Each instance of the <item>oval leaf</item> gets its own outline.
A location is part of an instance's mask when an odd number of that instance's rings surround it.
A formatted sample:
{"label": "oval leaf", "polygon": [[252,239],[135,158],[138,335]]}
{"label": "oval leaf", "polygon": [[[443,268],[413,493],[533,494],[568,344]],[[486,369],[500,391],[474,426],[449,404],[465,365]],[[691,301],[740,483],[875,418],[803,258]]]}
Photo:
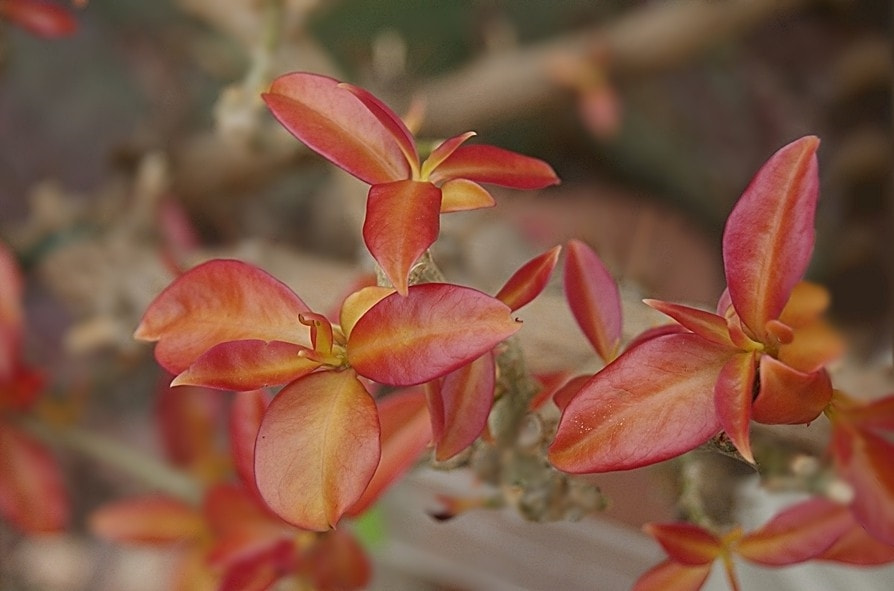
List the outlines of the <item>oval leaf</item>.
{"label": "oval leaf", "polygon": [[380,428],[375,403],[353,371],[334,372],[328,371],[308,375],[284,387],[270,404],[261,424],[255,450],[255,469],[258,488],[266,503],[283,519],[303,529],[323,531],[335,526],[346,510],[358,500],[371,479],[380,459]]}
{"label": "oval leaf", "polygon": [[755,353],[739,353],[730,358],[721,370],[714,391],[714,402],[722,427],[738,451],[747,462],[754,464],[754,459],[750,446],[750,432],[751,412],[755,375]]}
{"label": "oval leaf", "polygon": [[420,384],[444,375],[477,358],[517,331],[521,325],[511,317],[510,309],[497,299],[474,289],[448,284],[430,283],[410,287],[406,298],[393,293],[371,308],[355,325],[349,338],[347,348],[348,361],[359,374],[383,384],[403,386]]}
{"label": "oval leaf", "polygon": [[336,80],[325,76],[301,72],[295,72],[278,77],[262,97],[273,114],[286,129],[310,148],[344,170],[370,184],[382,183],[409,178],[410,168],[401,148],[391,131],[355,95]]}
{"label": "oval leaf", "polygon": [[14,23],[34,35],[48,39],[66,37],[75,33],[77,29],[77,22],[71,13],[65,8],[47,0],[5,0],[0,2],[0,17]]}
{"label": "oval leaf", "polygon": [[607,269],[594,251],[584,243],[578,240],[569,240],[567,247],[564,277],[565,294],[571,310],[578,324],[593,347],[606,363],[612,360],[616,356],[620,344],[622,311],[618,286]]}
{"label": "oval leaf", "polygon": [[372,186],[367,201],[366,216],[363,227],[363,238],[371,254],[391,282],[402,295],[406,295],[410,270],[413,264],[438,238],[441,201],[441,191],[431,183],[406,180]]}
{"label": "oval leaf", "polygon": [[448,213],[494,207],[496,203],[492,195],[478,183],[464,179],[453,179],[440,186],[442,192],[441,213]]}
{"label": "oval leaf", "polygon": [[800,372],[767,355],[762,355],[759,364],[760,390],[752,405],[752,419],[758,422],[768,424],[805,424],[814,420],[828,404],[832,396],[832,388],[829,376],[825,370],[809,373]]}
{"label": "oval leaf", "polygon": [[197,476],[204,482],[210,482],[220,478],[222,474],[229,470],[229,460],[225,448],[221,444],[218,431],[224,415],[224,400],[219,392],[209,389],[197,387],[170,388],[164,387],[158,395],[156,408],[161,440],[167,459],[173,464],[188,471],[192,475]]}
{"label": "oval leaf", "polygon": [[320,366],[320,362],[300,355],[300,353],[307,350],[305,346],[279,341],[239,340],[219,344],[206,351],[185,371],[172,380],[171,386],[192,385],[235,391],[247,391],[288,382],[311,372]]}
{"label": "oval leaf", "polygon": [[513,275],[494,297],[502,301],[514,311],[524,306],[540,294],[546,286],[559,257],[561,246],[555,247],[527,262],[517,271]]}
{"label": "oval leaf", "polygon": [[30,436],[8,424],[1,424],[0,429],[0,503],[0,516],[24,532],[31,534],[54,532],[66,527],[69,516],[68,498],[60,470],[54,458],[44,446]]}
{"label": "oval leaf", "polygon": [[816,151],[819,145],[818,137],[808,136],[787,145],[774,154],[754,177],[728,218],[723,238],[723,256],[727,283],[731,300],[743,322],[752,332],[764,341],[766,321],[778,319],[794,287],[806,271],[814,245],[814,220],[819,187]]}
{"label": "oval leaf", "polygon": [[307,328],[298,323],[298,315],[309,310],[302,300],[288,287],[257,267],[235,260],[212,260],[196,267],[182,275],[163,291],[150,305],[134,335],[138,339],[158,342],[155,352],[156,359],[166,369],[175,375],[183,372],[204,352],[222,342],[251,339],[309,344]]}
{"label": "oval leaf", "polygon": [[419,159],[413,135],[399,116],[380,100],[367,90],[343,82],[340,86],[355,95],[390,133],[399,146],[411,168],[418,171]]}
{"label": "oval leaf", "polygon": [[541,160],[489,145],[471,145],[458,147],[434,169],[430,177],[433,182],[437,183],[451,179],[462,178],[476,182],[493,184],[520,189],[538,189],[559,183],[559,179],[550,165]]}
{"label": "oval leaf", "polygon": [[468,447],[484,430],[494,399],[495,377],[496,369],[493,354],[489,351],[481,357],[448,374],[431,387],[426,389],[432,416],[439,419],[432,429],[436,446],[435,456],[438,461],[445,461]]}
{"label": "oval leaf", "polygon": [[674,457],[701,445],[720,430],[721,426],[713,401],[713,390],[721,369],[734,352],[692,334],[672,334],[651,339],[629,350],[594,376],[566,406],[561,417],[557,434],[549,449],[549,459],[556,468],[570,473],[588,473],[632,469]]}
{"label": "oval leaf", "polygon": [[152,495],[123,500],[105,505],[90,515],[89,522],[90,530],[96,535],[104,539],[117,542],[152,544],[166,544],[184,540],[198,539],[204,532],[204,522],[201,512],[195,507],[176,499],[159,495]]}
{"label": "oval leaf", "polygon": [[237,473],[245,486],[252,490],[256,487],[254,468],[254,455],[256,440],[262,419],[270,400],[269,396],[266,391],[259,389],[236,394],[231,405],[228,423],[229,438],[231,454]]}

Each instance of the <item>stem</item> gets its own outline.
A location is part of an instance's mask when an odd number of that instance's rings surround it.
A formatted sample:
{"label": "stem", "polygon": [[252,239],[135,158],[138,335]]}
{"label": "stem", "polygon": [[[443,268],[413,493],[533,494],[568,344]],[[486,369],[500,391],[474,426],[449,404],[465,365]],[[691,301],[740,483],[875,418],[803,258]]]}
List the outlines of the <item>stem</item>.
{"label": "stem", "polygon": [[203,492],[201,486],[187,474],[153,458],[144,453],[109,438],[74,427],[52,427],[32,417],[21,417],[15,421],[33,435],[49,445],[73,450],[90,458],[111,466],[158,490],[195,504],[200,502]]}

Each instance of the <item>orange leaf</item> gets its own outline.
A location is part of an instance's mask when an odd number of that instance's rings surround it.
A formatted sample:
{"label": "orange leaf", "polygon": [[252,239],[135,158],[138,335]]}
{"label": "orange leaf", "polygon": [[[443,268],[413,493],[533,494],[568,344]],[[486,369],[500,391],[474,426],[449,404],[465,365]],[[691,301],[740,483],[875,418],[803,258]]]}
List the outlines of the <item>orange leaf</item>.
{"label": "orange leaf", "polygon": [[428,179],[434,170],[447,158],[458,148],[469,139],[477,134],[473,131],[469,131],[464,133],[450,138],[442,142],[432,150],[426,161],[422,165],[421,174],[423,179]]}
{"label": "orange leaf", "polygon": [[739,353],[729,359],[721,370],[714,388],[714,403],[723,429],[744,459],[754,465],[754,460],[750,447],[750,428],[752,399],[755,380],[755,353]]}
{"label": "orange leaf", "polygon": [[562,414],[555,439],[549,449],[549,459],[556,468],[571,473],[588,473],[632,469],[674,457],[701,445],[721,429],[713,399],[713,390],[721,369],[735,351],[708,341],[694,334],[671,334],[650,339],[629,350],[595,375],[567,405]]}
{"label": "orange leaf", "polygon": [[396,136],[356,95],[332,78],[311,73],[295,72],[278,77],[262,97],[273,114],[286,129],[310,148],[344,170],[370,184],[384,183],[409,178],[410,168]]}
{"label": "orange leaf", "polygon": [[847,507],[822,498],[814,498],[791,507],[781,512],[762,527],[744,536],[737,545],[736,552],[751,561],[770,566],[781,566],[794,564],[813,559],[825,551],[848,530],[853,521]]}
{"label": "orange leaf", "polygon": [[407,389],[389,395],[378,401],[378,409],[381,428],[381,459],[372,479],[360,499],[346,512],[347,516],[356,516],[361,514],[378,499],[391,484],[413,466],[432,439],[431,424],[424,394],[418,389]]}
{"label": "orange leaf", "polygon": [[712,564],[693,566],[684,565],[671,561],[665,561],[654,567],[640,577],[633,586],[632,591],[699,591],[711,573]]}
{"label": "orange leaf", "polygon": [[298,323],[298,315],[309,310],[300,298],[288,287],[257,267],[236,260],[213,260],[191,269],[173,282],[150,305],[134,335],[138,340],[159,341],[155,351],[156,359],[164,368],[175,374],[183,372],[204,352],[222,342],[252,339],[309,344],[307,328]]}
{"label": "orange leaf", "polygon": [[402,295],[406,295],[409,273],[412,266],[437,238],[440,226],[441,190],[430,183],[407,180],[403,180],[390,183],[373,185],[370,189],[367,202],[366,216],[363,227],[363,237],[369,251],[393,285]]}
{"label": "orange leaf", "polygon": [[850,527],[832,546],[817,557],[818,559],[864,566],[885,564],[894,562],[894,545],[885,544],[871,535],[855,520]]}
{"label": "orange leaf", "polygon": [[484,430],[493,403],[496,371],[493,354],[489,351],[477,359],[448,374],[436,382],[432,382],[426,385],[426,392],[433,419],[432,430],[436,447],[436,459],[440,461],[447,460],[468,447]]}
{"label": "orange leaf", "polygon": [[315,589],[347,591],[365,589],[369,585],[372,571],[368,557],[363,548],[347,530],[339,529],[327,532],[317,539],[316,543],[306,552],[306,560],[309,570],[309,576]]}
{"label": "orange leaf", "polygon": [[58,531],[66,526],[69,518],[68,498],[58,465],[45,447],[30,436],[11,425],[0,423],[0,515],[25,533],[35,534]]}
{"label": "orange leaf", "polygon": [[172,543],[185,540],[197,540],[205,530],[204,522],[201,512],[197,508],[176,499],[159,495],[149,495],[115,502],[103,506],[91,514],[89,520],[90,530],[96,535],[110,541],[156,545]]}
{"label": "orange leaf", "polygon": [[171,382],[171,386],[191,385],[219,389],[237,391],[248,391],[272,385],[282,384],[296,379],[313,371],[321,365],[319,361],[300,355],[308,349],[301,345],[279,341],[247,340],[236,340],[215,345],[201,355],[184,371]]}
{"label": "orange leaf", "polygon": [[492,195],[478,183],[464,179],[454,179],[444,183],[440,188],[442,193],[441,213],[448,213],[494,207],[496,203]]}
{"label": "orange leaf", "polygon": [[660,543],[671,559],[679,563],[691,566],[710,564],[720,555],[723,549],[723,543],[717,536],[701,527],[690,523],[669,523],[663,524],[651,523],[645,525],[643,529]]}
{"label": "orange leaf", "polygon": [[340,315],[340,323],[342,330],[346,337],[349,337],[352,330],[357,321],[373,306],[387,296],[395,292],[395,289],[386,287],[374,286],[367,286],[353,293],[346,298],[341,308]]}
{"label": "orange leaf", "polygon": [[572,378],[555,391],[553,395],[553,400],[560,410],[564,410],[568,404],[581,390],[586,383],[592,379],[592,375],[581,375]]}
{"label": "orange leaf", "polygon": [[567,247],[564,277],[565,294],[570,308],[578,324],[593,347],[603,360],[607,363],[616,357],[620,343],[622,313],[618,286],[607,269],[594,251],[583,242],[576,240],[569,240]]}
{"label": "orange leaf", "polygon": [[556,246],[551,249],[527,262],[512,275],[495,297],[502,301],[514,311],[524,306],[540,294],[546,286],[559,257],[561,246]]}
{"label": "orange leaf", "polygon": [[652,299],[645,299],[644,303],[656,310],[672,318],[687,329],[710,341],[723,345],[733,346],[730,338],[728,326],[726,319],[716,314],[683,305]]}
{"label": "orange leaf", "polygon": [[371,308],[355,325],[348,340],[347,351],[349,364],[361,375],[383,384],[405,386],[423,383],[444,375],[474,360],[519,329],[521,324],[512,319],[509,308],[500,301],[474,289],[450,284],[431,283],[411,286],[406,298],[393,293]]}
{"label": "orange leaf", "polygon": [[334,526],[346,510],[358,500],[371,479],[380,459],[380,429],[375,403],[353,371],[326,371],[308,375],[284,387],[270,404],[262,421],[255,449],[255,469],[258,488],[267,504],[283,519],[301,528],[322,531]]}
{"label": "orange leaf", "polygon": [[802,424],[811,422],[820,414],[830,401],[832,394],[831,382],[825,370],[809,373],[800,372],[767,355],[762,355],[760,359],[760,390],[752,406],[752,417],[755,421],[767,424]]}
{"label": "orange leaf", "polygon": [[808,136],[789,144],[776,152],[756,174],[728,218],[723,239],[723,254],[726,277],[731,300],[743,322],[760,340],[765,341],[765,325],[770,320],[778,319],[795,286],[801,279],[808,265],[814,245],[814,219],[818,193],[818,168],[816,156],[819,141],[817,137]]}
{"label": "orange leaf", "polygon": [[223,400],[220,393],[209,389],[194,387],[187,387],[175,389],[165,387],[159,392],[157,406],[158,423],[162,442],[168,459],[177,466],[185,469],[207,482],[220,478],[224,469],[229,469],[228,458],[220,442],[219,430],[224,414]]}

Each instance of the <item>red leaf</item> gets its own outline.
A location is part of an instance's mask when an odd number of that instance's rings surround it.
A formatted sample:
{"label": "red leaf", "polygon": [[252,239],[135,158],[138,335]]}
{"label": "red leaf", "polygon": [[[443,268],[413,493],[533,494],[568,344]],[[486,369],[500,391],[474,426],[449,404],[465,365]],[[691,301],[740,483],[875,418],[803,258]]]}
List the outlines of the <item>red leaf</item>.
{"label": "red leaf", "polygon": [[103,506],[91,514],[89,520],[90,530],[96,535],[109,541],[157,545],[174,543],[185,540],[197,540],[205,530],[204,521],[201,513],[197,508],[176,499],[159,495],[149,495],[115,502]]}
{"label": "red leaf", "polygon": [[688,523],[669,523],[663,524],[651,523],[645,525],[643,529],[660,543],[671,559],[679,563],[692,566],[710,564],[719,556],[723,549],[723,543],[718,537],[701,527]]}
{"label": "red leaf", "polygon": [[249,538],[266,540],[282,537],[283,533],[294,533],[294,529],[273,514],[261,500],[248,489],[237,484],[224,483],[211,486],[203,499],[202,511],[207,524],[216,538],[231,538],[230,542],[213,551],[209,559],[216,562],[225,562],[229,560],[231,552],[238,552],[240,543],[252,543]]}
{"label": "red leaf", "polygon": [[517,331],[521,325],[512,318],[508,307],[500,301],[474,289],[450,284],[431,283],[411,286],[406,298],[395,293],[383,299],[358,320],[349,338],[347,347],[348,361],[359,374],[383,384],[403,386],[420,384],[444,375],[474,360]]}
{"label": "red leaf", "polygon": [[418,389],[407,389],[389,395],[378,401],[378,409],[381,428],[381,459],[372,479],[360,499],[346,512],[346,516],[356,516],[361,514],[376,501],[388,487],[413,466],[432,439],[431,424],[424,394]]}
{"label": "red leaf", "polygon": [[708,564],[696,566],[687,566],[671,561],[665,561],[654,567],[641,576],[633,586],[632,591],[699,591],[711,573],[712,565]]}
{"label": "red leaf", "polygon": [[723,429],[744,459],[754,465],[754,459],[750,447],[750,435],[749,431],[755,374],[755,353],[741,353],[735,355],[728,360],[721,370],[714,388],[714,404]]}
{"label": "red leaf", "polygon": [[159,393],[157,406],[158,424],[167,458],[175,465],[185,469],[207,482],[220,478],[223,471],[229,469],[227,455],[224,450],[219,435],[219,427],[224,415],[223,400],[220,393],[209,389],[194,387],[187,387],[175,389],[164,387]]}
{"label": "red leaf", "polygon": [[652,299],[645,299],[644,303],[656,310],[670,317],[687,329],[710,341],[723,345],[733,346],[726,319],[716,314],[683,305]]}
{"label": "red leaf", "polygon": [[[22,277],[13,254],[0,242],[0,384],[11,381],[18,369],[23,325],[22,294],[24,289]],[[0,394],[0,399],[7,397]]]}
{"label": "red leaf", "polygon": [[270,400],[269,394],[262,390],[254,390],[235,394],[231,407],[228,425],[231,454],[237,473],[245,486],[251,490],[256,490],[254,467],[254,459],[255,443],[262,419]]}
{"label": "red leaf", "polygon": [[69,11],[55,3],[44,0],[0,0],[0,16],[16,24],[25,30],[37,36],[45,38],[58,38],[73,35],[77,29],[77,22]]}
{"label": "red leaf", "polygon": [[354,326],[359,319],[371,308],[380,301],[390,294],[395,293],[395,289],[386,287],[374,286],[367,286],[349,295],[344,301],[340,311],[340,326],[345,336],[349,337]]}
{"label": "red leaf", "polygon": [[427,384],[426,392],[432,417],[432,430],[436,447],[436,459],[440,461],[447,460],[465,449],[475,441],[484,429],[493,403],[496,371],[493,354],[488,352],[477,359],[448,374],[438,381]]}
{"label": "red leaf", "polygon": [[822,498],[814,498],[791,507],[778,514],[762,527],[748,534],[741,539],[736,549],[737,553],[751,561],[770,566],[781,566],[794,564],[813,559],[825,551],[848,530],[853,521],[848,508]]}
{"label": "red leaf", "polygon": [[521,268],[517,270],[496,295],[495,297],[502,301],[514,311],[524,306],[540,294],[546,286],[560,254],[561,246],[555,246],[550,250],[525,263]]}
{"label": "red leaf", "polygon": [[441,142],[438,146],[433,149],[428,157],[422,165],[421,174],[421,179],[429,179],[431,174],[440,166],[442,162],[452,154],[464,143],[477,134],[473,131],[469,131]]}
{"label": "red leaf", "polygon": [[187,369],[202,353],[222,342],[252,339],[308,344],[308,329],[298,322],[299,314],[310,311],[301,299],[288,287],[257,267],[236,260],[213,260],[197,266],[178,278],[159,295],[150,305],[134,335],[138,339],[158,342],[155,352],[157,361],[171,373],[178,374]]}
{"label": "red leaf", "polygon": [[493,184],[520,189],[538,189],[559,183],[559,179],[549,164],[541,160],[489,145],[470,145],[457,147],[432,173],[429,180],[436,183],[457,178],[462,178],[477,182]]}
{"label": "red leaf", "polygon": [[63,529],[67,525],[69,517],[68,498],[58,465],[53,457],[43,445],[28,435],[9,424],[0,424],[0,515],[25,533],[34,534],[53,532]]}
{"label": "red leaf", "polygon": [[418,172],[419,164],[419,159],[413,136],[401,118],[386,105],[371,93],[365,89],[342,82],[340,86],[352,92],[369,110],[389,132],[397,143],[410,167],[414,172]]}
{"label": "red leaf", "polygon": [[722,428],[713,403],[713,389],[722,368],[735,350],[719,346],[693,334],[671,334],[646,341],[625,353],[594,376],[564,408],[555,439],[549,449],[549,459],[555,467],[566,472],[585,473],[632,469],[677,456],[705,442]]}
{"label": "red leaf", "polygon": [[586,383],[592,379],[592,375],[581,375],[572,378],[559,388],[553,396],[553,400],[560,410],[564,410],[568,404],[581,390]]}
{"label": "red leaf", "polygon": [[313,371],[321,365],[319,361],[300,355],[308,349],[301,345],[279,341],[247,340],[236,340],[215,345],[197,358],[188,369],[180,374],[171,382],[171,386],[193,385],[232,391],[248,391],[272,385],[282,384],[296,379]]}
{"label": "red leaf", "polygon": [[894,562],[894,545],[885,544],[872,536],[855,520],[850,527],[832,546],[817,557],[818,559],[863,566],[878,565]]}
{"label": "red leaf", "polygon": [[595,350],[606,363],[616,357],[620,343],[622,313],[618,286],[607,269],[594,251],[582,241],[570,240],[567,246],[567,255],[565,264],[564,281],[566,297],[576,321]]}
{"label": "red leaf", "polygon": [[284,387],[270,404],[261,424],[255,450],[255,469],[258,488],[267,504],[283,519],[301,528],[322,531],[334,526],[346,510],[358,500],[371,479],[380,459],[380,429],[375,403],[353,371],[326,371],[308,375]]}
{"label": "red leaf", "polygon": [[438,237],[441,200],[441,191],[431,183],[405,180],[384,184],[375,185],[370,188],[367,204],[366,216],[363,228],[363,237],[368,249],[393,285],[402,295],[406,295],[410,269],[416,261],[434,242]]}
{"label": "red leaf", "polygon": [[270,540],[244,549],[244,554],[238,562],[228,565],[223,574],[217,591],[267,591],[274,583],[294,569],[295,555],[294,543],[287,539]]}
{"label": "red leaf", "polygon": [[410,167],[395,136],[369,109],[358,97],[334,79],[319,75],[301,72],[295,72],[278,77],[262,97],[274,115],[285,128],[310,148],[344,170],[370,184],[384,183],[409,178]]}
{"label": "red leaf", "polygon": [[731,299],[744,324],[761,340],[765,340],[765,324],[770,320],[778,319],[796,283],[801,280],[811,257],[814,243],[814,220],[818,191],[818,167],[815,153],[819,145],[817,137],[808,136],[785,146],[773,155],[754,177],[728,218],[723,239],[723,255],[727,282]]}
{"label": "red leaf", "polygon": [[752,417],[755,421],[767,424],[805,424],[814,420],[828,404],[832,395],[832,386],[827,372],[823,370],[808,374],[795,370],[767,355],[762,355],[760,361],[760,390],[752,405]]}

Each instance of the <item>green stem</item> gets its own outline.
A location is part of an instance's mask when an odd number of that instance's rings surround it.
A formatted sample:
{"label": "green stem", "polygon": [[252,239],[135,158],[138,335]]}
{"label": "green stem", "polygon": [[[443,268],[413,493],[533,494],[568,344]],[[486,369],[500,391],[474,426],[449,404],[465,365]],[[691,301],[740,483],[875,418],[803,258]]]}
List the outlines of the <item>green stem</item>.
{"label": "green stem", "polygon": [[15,422],[27,431],[51,446],[70,449],[114,468],[129,475],[155,489],[192,503],[198,504],[203,496],[202,488],[197,481],[185,473],[157,460],[151,456],[106,437],[75,427],[52,427],[32,417],[22,417]]}

